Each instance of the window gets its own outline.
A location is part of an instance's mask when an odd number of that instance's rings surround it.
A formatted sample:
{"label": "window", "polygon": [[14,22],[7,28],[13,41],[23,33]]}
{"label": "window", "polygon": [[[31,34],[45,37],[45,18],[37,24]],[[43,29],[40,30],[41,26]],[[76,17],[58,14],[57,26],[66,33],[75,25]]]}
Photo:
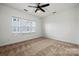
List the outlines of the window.
{"label": "window", "polygon": [[13,15],[12,20],[12,32],[15,33],[27,33],[36,32],[36,22],[34,21],[32,21],[24,19],[18,17],[14,17]]}

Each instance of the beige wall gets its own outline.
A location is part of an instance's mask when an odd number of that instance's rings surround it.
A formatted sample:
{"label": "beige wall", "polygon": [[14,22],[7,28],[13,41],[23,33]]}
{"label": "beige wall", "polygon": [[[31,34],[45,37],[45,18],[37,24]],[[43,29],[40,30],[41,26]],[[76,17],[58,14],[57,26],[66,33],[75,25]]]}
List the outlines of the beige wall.
{"label": "beige wall", "polygon": [[[41,20],[37,17],[30,15],[29,15],[26,13],[24,13],[18,10],[5,6],[0,5],[0,46],[13,43],[22,41],[31,39],[36,38],[41,36]],[[36,22],[37,27],[36,28],[36,33],[25,33],[21,34],[23,33],[17,33],[19,34],[12,33],[11,28],[11,16],[21,17],[25,19],[31,20],[35,20]]]}

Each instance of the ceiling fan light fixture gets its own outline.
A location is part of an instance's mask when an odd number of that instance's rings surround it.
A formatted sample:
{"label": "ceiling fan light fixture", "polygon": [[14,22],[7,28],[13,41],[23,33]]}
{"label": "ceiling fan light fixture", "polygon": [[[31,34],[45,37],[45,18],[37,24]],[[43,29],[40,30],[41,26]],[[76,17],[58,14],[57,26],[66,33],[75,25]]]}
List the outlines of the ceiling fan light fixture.
{"label": "ceiling fan light fixture", "polygon": [[38,10],[35,14],[40,16],[44,14],[45,13],[40,10]]}
{"label": "ceiling fan light fixture", "polygon": [[39,9],[36,13],[42,13]]}

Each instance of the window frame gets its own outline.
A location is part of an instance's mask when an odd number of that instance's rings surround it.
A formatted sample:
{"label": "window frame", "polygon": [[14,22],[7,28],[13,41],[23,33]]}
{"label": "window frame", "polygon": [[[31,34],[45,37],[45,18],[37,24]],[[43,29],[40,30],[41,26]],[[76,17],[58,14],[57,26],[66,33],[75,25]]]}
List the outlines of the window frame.
{"label": "window frame", "polygon": [[[28,20],[24,19],[23,18],[19,17],[12,16],[11,22],[12,26],[10,27],[12,27],[12,33],[35,33],[36,31],[36,21],[34,20]],[[23,21],[22,20],[22,18],[24,22],[24,20],[26,20],[26,23],[30,22],[28,23],[33,22],[35,22],[35,26],[34,32],[32,28],[34,28],[32,25],[34,24],[29,25],[30,31],[29,29],[29,31],[26,30],[25,32],[24,32],[20,30],[24,28],[21,28],[21,24],[20,26],[21,22],[19,21]],[[16,26],[15,27],[17,26],[18,28],[18,32],[16,29],[14,32],[13,28],[14,29],[16,28],[14,28],[13,27],[14,23],[13,25],[14,21],[13,22],[14,18],[18,19],[17,23],[18,21],[18,25],[14,25]],[[27,26],[29,24],[25,25],[23,26]]]}

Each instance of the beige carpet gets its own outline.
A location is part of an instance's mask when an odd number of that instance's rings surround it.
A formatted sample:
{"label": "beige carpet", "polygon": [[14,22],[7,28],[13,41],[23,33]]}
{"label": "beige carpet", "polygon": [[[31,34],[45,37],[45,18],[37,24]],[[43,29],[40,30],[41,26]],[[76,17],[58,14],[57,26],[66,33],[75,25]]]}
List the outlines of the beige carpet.
{"label": "beige carpet", "polygon": [[68,43],[55,40],[46,38],[36,38],[38,39],[34,39],[22,42],[9,45],[1,47],[0,48],[0,55],[3,56],[1,55],[5,56],[9,55],[7,56],[13,56],[11,55],[16,56],[79,56],[79,45]]}

